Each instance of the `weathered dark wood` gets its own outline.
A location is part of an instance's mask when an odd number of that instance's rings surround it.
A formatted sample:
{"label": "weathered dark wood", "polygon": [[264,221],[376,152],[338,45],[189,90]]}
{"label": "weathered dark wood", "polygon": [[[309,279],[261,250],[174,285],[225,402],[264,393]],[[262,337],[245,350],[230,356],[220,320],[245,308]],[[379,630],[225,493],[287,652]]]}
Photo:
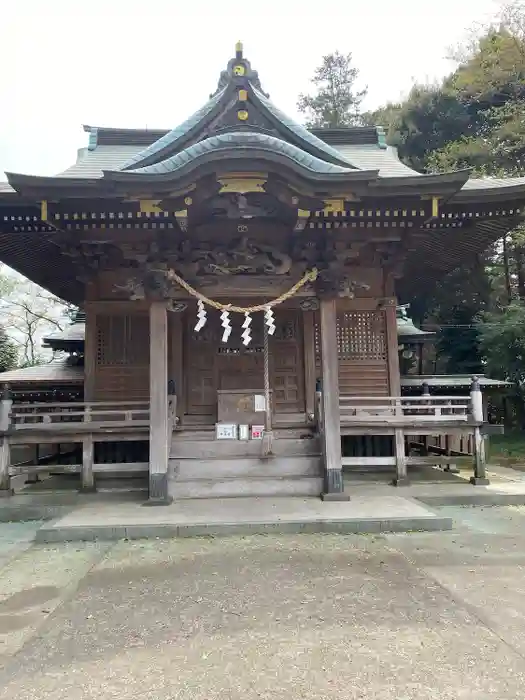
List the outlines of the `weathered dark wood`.
{"label": "weathered dark wood", "polygon": [[407,460],[405,446],[405,437],[403,429],[396,429],[394,435],[395,452],[396,476],[393,483],[397,486],[404,486],[409,484],[407,469]]}
{"label": "weathered dark wood", "polygon": [[338,358],[336,333],[337,329],[337,299],[321,299],[319,312],[321,343],[322,405],[323,427],[322,433],[325,474],[325,490],[321,497],[326,500],[347,500],[350,498],[344,494],[344,487],[342,475],[339,400]]}
{"label": "weathered dark wood", "polygon": [[487,485],[490,483],[486,473],[486,463],[485,440],[484,436],[482,435],[480,427],[476,426],[474,430],[474,474],[469,481],[474,485]]}
{"label": "weathered dark wood", "polygon": [[389,390],[391,396],[401,396],[399,359],[398,346],[399,344],[397,332],[396,305],[394,298],[385,308],[387,351],[387,357],[389,380]]}
{"label": "weathered dark wood", "polygon": [[313,415],[315,412],[316,372],[315,355],[315,342],[314,311],[307,311],[303,314],[304,359],[305,381],[305,405],[307,415]]}
{"label": "weathered dark wood", "polygon": [[94,461],[94,445],[93,436],[92,434],[85,437],[82,444],[82,458],[81,481],[81,485],[80,490],[83,492],[91,492],[95,491],[95,483],[93,467]]}
{"label": "weathered dark wood", "polygon": [[185,374],[183,350],[184,324],[183,325],[185,311],[181,313],[170,313],[168,319],[168,327],[170,335],[170,339],[169,348],[170,352],[169,371],[169,377],[174,379],[175,385],[175,393],[177,397],[177,416],[183,416],[186,408]]}
{"label": "weathered dark wood", "polygon": [[84,362],[84,401],[90,401],[94,400],[95,394],[95,380],[97,359],[96,355],[97,351],[97,327],[96,329],[97,317],[96,308],[91,302],[86,302],[85,307],[86,318],[85,323]]}
{"label": "weathered dark wood", "polygon": [[171,501],[168,492],[168,472],[169,446],[171,439],[168,416],[168,349],[167,310],[165,302],[152,302],[150,309],[150,449],[149,504],[165,504]]}
{"label": "weathered dark wood", "polygon": [[10,463],[10,449],[9,438],[5,435],[0,438],[0,497],[12,495],[11,482],[9,471]]}

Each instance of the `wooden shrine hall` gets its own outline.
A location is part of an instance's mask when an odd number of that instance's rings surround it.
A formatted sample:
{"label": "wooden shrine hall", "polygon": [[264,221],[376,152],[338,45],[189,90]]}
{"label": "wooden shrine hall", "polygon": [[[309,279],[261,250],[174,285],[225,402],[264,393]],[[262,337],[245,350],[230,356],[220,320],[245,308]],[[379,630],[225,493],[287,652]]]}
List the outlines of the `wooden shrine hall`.
{"label": "wooden shrine hall", "polygon": [[[148,474],[150,502],[162,504],[176,498],[246,495],[321,495],[326,499],[345,499],[341,464],[391,465],[395,484],[407,483],[409,466],[430,457],[411,455],[407,447],[409,435],[471,434],[475,445],[473,484],[485,483],[481,391],[476,380],[465,396],[401,396],[396,313],[397,302],[427,294],[454,269],[468,262],[521,220],[525,203],[525,178],[470,180],[468,171],[423,175],[403,165],[379,128],[305,129],[274,106],[239,43],[210,98],[194,115],[172,130],[159,131],[84,126],[90,140],[72,167],[49,178],[7,172],[7,183],[0,185],[0,260],[85,312],[84,385],[82,401],[13,404],[6,386],[0,417],[0,491],[10,493],[12,445],[68,442],[83,446],[79,470],[83,490],[96,489],[98,474]],[[341,458],[342,435],[368,445],[358,456]],[[107,462],[101,445],[121,445],[120,462]],[[391,451],[374,453],[375,436],[387,437]]]}

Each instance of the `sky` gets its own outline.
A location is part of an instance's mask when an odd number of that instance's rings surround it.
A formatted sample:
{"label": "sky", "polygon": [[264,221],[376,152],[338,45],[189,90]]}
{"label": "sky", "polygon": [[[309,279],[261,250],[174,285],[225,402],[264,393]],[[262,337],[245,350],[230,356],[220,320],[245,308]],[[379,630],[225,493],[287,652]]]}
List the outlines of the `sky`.
{"label": "sky", "polygon": [[310,91],[309,81],[322,56],[337,50],[351,53],[369,92],[363,108],[369,109],[406,95],[414,82],[433,80],[448,74],[454,66],[445,58],[448,47],[460,41],[472,24],[488,20],[498,8],[498,0],[325,0],[265,0],[261,2],[202,0],[60,0],[3,0],[0,18],[0,181],[5,171],[42,175],[54,175],[75,162],[77,150],[88,144],[81,125],[171,129],[200,107],[215,89],[219,75],[233,55],[236,41],[243,40],[244,51],[273,102],[288,115],[298,118],[296,104],[298,93]]}

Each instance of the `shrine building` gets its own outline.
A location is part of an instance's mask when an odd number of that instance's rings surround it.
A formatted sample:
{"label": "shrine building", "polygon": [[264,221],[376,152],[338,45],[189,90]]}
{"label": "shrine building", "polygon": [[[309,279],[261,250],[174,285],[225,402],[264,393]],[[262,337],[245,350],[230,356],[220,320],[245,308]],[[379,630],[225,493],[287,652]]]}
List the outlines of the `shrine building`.
{"label": "shrine building", "polygon": [[[343,466],[391,466],[394,484],[407,484],[411,465],[437,458],[410,454],[411,435],[469,435],[474,446],[472,484],[485,483],[482,397],[476,379],[463,396],[402,396],[396,306],[430,293],[454,268],[464,267],[524,218],[525,178],[471,179],[469,171],[422,175],[403,164],[379,128],[306,129],[276,108],[238,44],[212,95],[198,111],[179,126],[161,131],[84,126],[89,142],[69,169],[51,178],[6,172],[7,183],[0,183],[0,260],[62,299],[80,307],[86,316],[83,346],[83,385],[82,400],[12,402],[9,385],[5,387],[1,415],[0,490],[10,493],[14,445],[70,443],[82,446],[77,469],[82,490],[93,490],[104,473],[148,475],[149,502],[162,504],[178,498],[248,495],[316,495],[328,500],[345,500]],[[342,435],[354,445],[352,456],[341,455]]]}

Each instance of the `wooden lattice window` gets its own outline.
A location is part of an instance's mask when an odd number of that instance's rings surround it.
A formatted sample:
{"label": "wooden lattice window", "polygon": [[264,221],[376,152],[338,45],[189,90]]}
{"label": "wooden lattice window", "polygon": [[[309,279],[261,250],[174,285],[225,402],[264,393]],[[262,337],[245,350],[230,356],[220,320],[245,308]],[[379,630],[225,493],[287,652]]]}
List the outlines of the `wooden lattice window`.
{"label": "wooden lattice window", "polygon": [[97,314],[97,365],[102,366],[143,366],[149,364],[149,319],[147,315],[103,314]]}
{"label": "wooden lattice window", "polygon": [[[357,311],[339,312],[337,319],[336,334],[339,360],[386,360],[387,354],[386,329],[384,312]],[[314,328],[315,355],[319,362],[321,350],[320,325],[316,322]]]}
{"label": "wooden lattice window", "polygon": [[384,312],[367,312],[353,311],[338,314],[336,334],[337,336],[338,354],[341,359],[364,360],[385,360],[387,355],[385,320]]}

